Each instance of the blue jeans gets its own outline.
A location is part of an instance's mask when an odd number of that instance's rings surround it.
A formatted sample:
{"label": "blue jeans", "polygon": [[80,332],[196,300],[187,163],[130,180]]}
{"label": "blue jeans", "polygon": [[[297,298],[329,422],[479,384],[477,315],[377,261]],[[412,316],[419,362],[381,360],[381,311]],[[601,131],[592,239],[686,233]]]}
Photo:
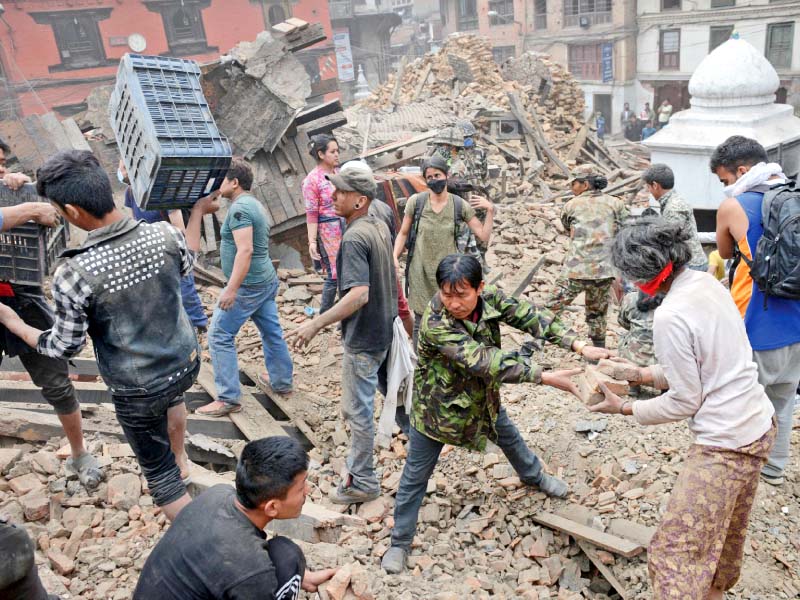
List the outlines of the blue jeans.
{"label": "blue jeans", "polygon": [[[351,430],[351,445],[347,460],[347,467],[352,480],[352,486],[366,492],[380,491],[380,486],[374,468],[373,458],[374,438],[374,399],[376,390],[380,389],[383,394],[386,389],[386,377],[385,364],[389,349],[374,352],[353,353],[345,349],[342,362],[342,413]],[[396,418],[399,425],[405,431],[409,430],[408,419],[402,406],[398,406]]]}
{"label": "blue jeans", "polygon": [[167,410],[184,402],[184,392],[194,384],[200,367],[199,361],[191,371],[166,389],[151,395],[143,396],[112,396],[116,417],[148,483],[150,491],[156,505],[161,506],[175,502],[187,492],[170,445]]}
{"label": "blue jeans", "polygon": [[261,336],[266,369],[269,375],[271,385],[278,393],[292,389],[293,364],[280,324],[275,300],[279,283],[277,278],[271,282],[255,286],[240,286],[234,304],[227,312],[216,306],[212,317],[208,336],[209,346],[219,400],[231,404],[239,404],[240,388],[238,364],[235,343],[235,337],[248,318],[252,318]]}
{"label": "blue jeans", "polygon": [[[391,538],[391,545],[409,549],[415,535],[419,510],[425,495],[428,481],[433,472],[444,444],[428,437],[411,426],[409,435],[408,454],[395,500],[394,525]],[[527,446],[524,440],[502,406],[495,424],[498,437],[497,444],[502,450],[523,483],[530,485],[538,485],[542,475],[542,468],[538,457]]]}
{"label": "blue jeans", "polygon": [[196,288],[193,272],[182,278],[180,284],[183,307],[191,323],[195,327],[207,327],[208,323],[208,319],[205,313],[203,305]]}
{"label": "blue jeans", "polygon": [[338,284],[336,279],[332,279],[329,277],[324,280],[319,315],[330,309],[336,303],[337,287]]}

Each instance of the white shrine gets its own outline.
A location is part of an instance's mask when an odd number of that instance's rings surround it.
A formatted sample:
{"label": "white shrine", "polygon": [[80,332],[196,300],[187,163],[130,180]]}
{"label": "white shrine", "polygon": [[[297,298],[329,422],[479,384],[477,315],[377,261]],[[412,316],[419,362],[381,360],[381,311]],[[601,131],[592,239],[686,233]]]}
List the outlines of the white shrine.
{"label": "white shrine", "polygon": [[[703,60],[690,79],[691,108],[674,114],[667,126],[643,142],[651,151],[651,162],[669,164],[676,176],[676,190],[698,211],[715,211],[724,197],[722,185],[709,169],[709,159],[715,147],[732,135],[741,135],[758,140],[767,150],[771,160],[782,165],[787,175],[794,176],[800,171],[800,119],[793,115],[793,106],[775,103],[775,94],[780,84],[776,71],[761,52],[735,34],[732,38],[718,47]],[[698,225],[701,230],[714,230],[702,226],[698,217]],[[702,219],[707,225],[710,219]]]}

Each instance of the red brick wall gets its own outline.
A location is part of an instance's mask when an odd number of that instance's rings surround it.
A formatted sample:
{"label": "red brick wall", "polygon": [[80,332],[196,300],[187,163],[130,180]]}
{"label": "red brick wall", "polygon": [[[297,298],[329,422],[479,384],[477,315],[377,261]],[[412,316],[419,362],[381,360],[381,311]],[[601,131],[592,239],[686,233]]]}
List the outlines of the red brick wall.
{"label": "red brick wall", "polygon": [[[150,11],[142,0],[12,0],[4,3],[6,25],[0,22],[1,61],[7,78],[16,95],[19,115],[37,114],[83,102],[91,88],[114,79],[117,67],[114,63],[102,67],[51,71],[50,67],[62,63],[52,25],[37,23],[30,13],[106,8],[111,10],[109,18],[99,21],[100,35],[107,59],[114,62],[131,49],[126,46],[111,46],[110,37],[126,37],[132,33],[142,34],[146,40],[145,54],[160,54],[170,52],[161,13]],[[241,41],[253,40],[265,27],[261,6],[249,0],[213,0],[201,12],[207,45],[224,53]],[[330,38],[321,44],[329,46],[331,31],[327,3],[314,0],[303,0],[292,6],[294,16],[304,20],[321,22]],[[217,59],[217,51],[186,56],[202,62]],[[71,84],[62,83],[70,80],[78,82]],[[27,85],[35,87],[34,94]],[[322,69],[324,57],[319,60]],[[323,78],[331,76],[323,72]]]}

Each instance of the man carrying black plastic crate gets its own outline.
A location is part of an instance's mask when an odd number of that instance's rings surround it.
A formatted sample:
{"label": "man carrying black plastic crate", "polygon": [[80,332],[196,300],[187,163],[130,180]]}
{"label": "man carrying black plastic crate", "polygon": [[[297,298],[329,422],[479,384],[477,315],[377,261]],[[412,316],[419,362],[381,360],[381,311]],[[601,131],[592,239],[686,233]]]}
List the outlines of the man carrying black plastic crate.
{"label": "man carrying black plastic crate", "polygon": [[[34,384],[41,388],[42,395],[53,408],[62,425],[70,446],[71,456],[66,460],[65,469],[68,476],[77,478],[89,490],[95,489],[104,476],[95,457],[87,451],[83,436],[81,415],[75,390],[69,378],[68,365],[65,359],[45,356],[33,350],[22,340],[0,324],[0,363],[3,357],[18,357]],[[53,325],[53,313],[39,285],[23,285],[0,281],[0,304],[16,311],[24,321],[45,330]],[[50,204],[43,202],[27,202],[12,206],[0,208],[0,231],[8,231],[31,220],[47,227],[56,227],[60,221],[58,213]],[[31,178],[22,173],[7,173],[6,168],[6,158],[10,151],[9,145],[0,140],[0,177],[7,188],[15,192],[27,183],[31,183]]]}
{"label": "man carrying black plastic crate", "polygon": [[[69,223],[90,233],[81,247],[64,252],[62,261],[54,274],[52,287],[56,310],[54,326],[44,331],[23,322],[12,309],[0,306],[0,322],[43,355],[65,358],[77,354],[83,346],[87,332],[91,336],[101,376],[111,392],[117,419],[140,465],[156,504],[171,521],[190,500],[173,449],[182,448],[187,414],[183,394],[194,382],[200,367],[199,345],[194,331],[181,305],[180,278],[192,269],[200,241],[200,223],[203,216],[217,210],[216,196],[203,198],[193,206],[185,235],[167,223],[148,224],[130,219],[115,207],[109,179],[92,152],[71,150],[56,153],[37,171],[37,192],[50,200]],[[180,424],[171,430],[168,423]]]}

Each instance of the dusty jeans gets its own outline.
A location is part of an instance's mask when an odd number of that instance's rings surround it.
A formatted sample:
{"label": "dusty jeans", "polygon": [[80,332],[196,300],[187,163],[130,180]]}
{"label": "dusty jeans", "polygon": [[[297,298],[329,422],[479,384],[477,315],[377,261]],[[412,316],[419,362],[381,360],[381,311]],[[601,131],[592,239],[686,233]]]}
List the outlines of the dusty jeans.
{"label": "dusty jeans", "polygon": [[[415,534],[419,510],[425,495],[428,481],[433,472],[444,444],[424,435],[411,426],[409,434],[408,454],[396,497],[394,518],[395,522],[390,544],[408,549],[412,542]],[[536,454],[530,449],[503,407],[501,407],[495,424],[497,435],[497,443],[517,473],[522,482],[528,485],[538,485],[542,476],[542,466]]]}
{"label": "dusty jeans", "polygon": [[766,465],[762,468],[762,473],[771,477],[782,477],[790,456],[790,447],[795,399],[800,381],[800,342],[781,348],[764,351],[754,351],[754,360],[758,367],[759,383],[764,386],[766,393],[774,407],[778,427],[776,439]]}

